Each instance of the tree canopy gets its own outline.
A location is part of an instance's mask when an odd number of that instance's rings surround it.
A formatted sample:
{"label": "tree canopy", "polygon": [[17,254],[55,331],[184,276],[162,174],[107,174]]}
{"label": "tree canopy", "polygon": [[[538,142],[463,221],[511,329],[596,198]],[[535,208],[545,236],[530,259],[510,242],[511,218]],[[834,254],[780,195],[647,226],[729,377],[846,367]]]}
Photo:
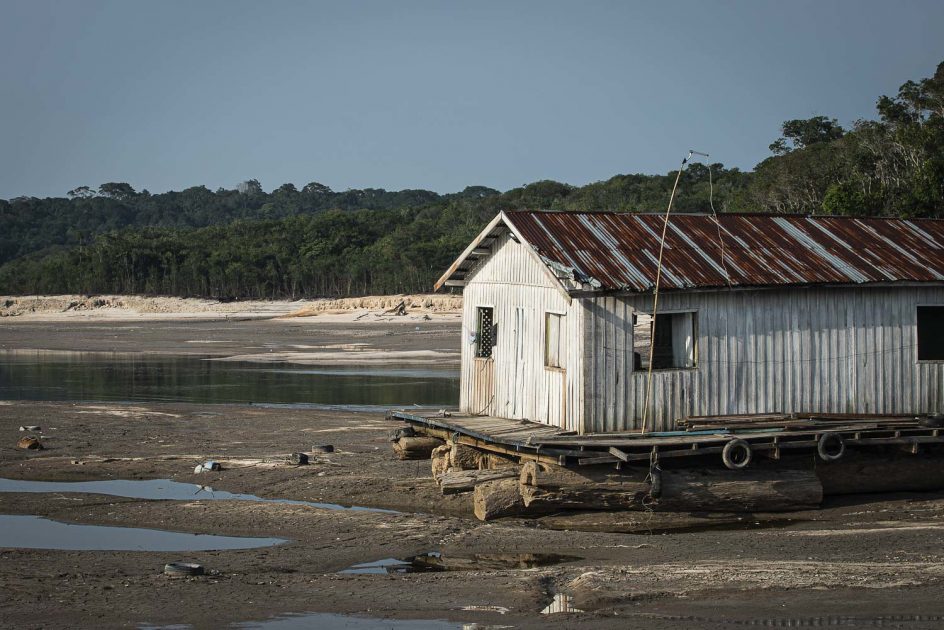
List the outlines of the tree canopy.
{"label": "tree canopy", "polygon": [[[61,198],[0,200],[0,293],[141,293],[254,298],[357,295],[369,293],[424,291],[492,216],[500,210],[527,209],[639,212],[664,211],[677,171],[661,175],[619,175],[580,187],[544,180],[504,192],[472,185],[457,193],[443,195],[424,190],[355,189],[338,192],[313,180],[300,188],[288,182],[267,194],[256,179],[244,181],[231,190],[200,186],[160,194],[138,191],[125,181],[77,186]],[[677,212],[755,212],[944,217],[944,62],[931,77],[903,83],[896,95],[877,99],[875,120],[856,120],[847,131],[833,118],[823,116],[785,121],[768,157],[749,172],[693,162],[683,171],[675,207]]]}

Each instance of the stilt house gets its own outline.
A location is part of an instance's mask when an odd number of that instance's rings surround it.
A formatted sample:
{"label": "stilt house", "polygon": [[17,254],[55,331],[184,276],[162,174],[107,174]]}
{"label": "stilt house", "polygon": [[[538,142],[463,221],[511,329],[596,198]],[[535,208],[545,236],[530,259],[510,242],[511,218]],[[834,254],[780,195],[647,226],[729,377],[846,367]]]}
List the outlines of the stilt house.
{"label": "stilt house", "polygon": [[[536,421],[583,433],[639,430],[646,414],[648,430],[673,430],[677,419],[703,415],[788,413],[917,414],[944,412],[944,221],[805,216],[735,215],[673,215],[666,230],[658,305],[653,323],[653,302],[664,216],[640,214],[527,212],[501,212],[473,241],[435,285],[464,287],[460,407],[463,413]],[[645,408],[651,366],[651,391],[648,413]]]}

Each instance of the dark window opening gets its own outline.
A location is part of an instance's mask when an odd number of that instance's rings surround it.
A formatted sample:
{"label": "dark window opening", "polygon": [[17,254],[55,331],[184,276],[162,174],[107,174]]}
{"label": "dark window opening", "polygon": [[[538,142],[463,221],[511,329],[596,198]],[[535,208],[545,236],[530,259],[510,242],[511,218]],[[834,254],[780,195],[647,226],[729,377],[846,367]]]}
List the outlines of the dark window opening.
{"label": "dark window opening", "polygon": [[497,342],[497,326],[494,322],[493,308],[489,307],[477,307],[476,349],[475,356],[481,358],[491,358],[493,349]]}
{"label": "dark window opening", "polygon": [[918,361],[944,361],[944,306],[917,306],[917,335]]}
{"label": "dark window opening", "polygon": [[655,335],[653,339],[653,317],[648,314],[639,312],[634,315],[633,337],[634,341],[633,370],[645,370],[649,368],[650,350],[652,354],[652,370],[695,368],[695,314],[690,312],[658,314],[655,319]]}

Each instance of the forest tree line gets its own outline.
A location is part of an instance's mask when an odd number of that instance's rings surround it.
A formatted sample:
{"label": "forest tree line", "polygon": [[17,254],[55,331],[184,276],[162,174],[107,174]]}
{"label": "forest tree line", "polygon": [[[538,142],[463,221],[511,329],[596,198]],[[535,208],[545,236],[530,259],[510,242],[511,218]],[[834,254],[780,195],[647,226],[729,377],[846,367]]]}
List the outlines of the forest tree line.
{"label": "forest tree line", "polygon": [[[315,181],[300,188],[288,183],[268,193],[253,179],[232,190],[196,187],[156,195],[121,182],[77,187],[61,198],[0,200],[0,293],[125,293],[238,298],[313,297],[428,291],[437,277],[491,217],[501,210],[526,209],[664,212],[676,171],[661,175],[622,175],[580,187],[544,180],[502,193],[479,185],[448,196],[424,190],[385,191],[381,188],[336,192]],[[756,212],[944,218],[944,62],[931,78],[903,83],[896,96],[877,99],[877,119],[856,121],[848,130],[826,116],[786,121],[770,147],[772,155],[749,172],[693,162],[683,171],[675,211],[709,212],[709,197],[718,212]]]}

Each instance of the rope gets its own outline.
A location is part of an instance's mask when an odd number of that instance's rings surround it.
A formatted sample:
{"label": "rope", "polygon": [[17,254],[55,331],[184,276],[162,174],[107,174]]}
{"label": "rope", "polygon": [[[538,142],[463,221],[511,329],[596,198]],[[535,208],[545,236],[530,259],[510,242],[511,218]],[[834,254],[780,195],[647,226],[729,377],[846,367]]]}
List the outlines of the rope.
{"label": "rope", "polygon": [[650,332],[650,341],[647,384],[642,429],[641,433],[646,433],[652,386],[652,374],[655,343],[656,322],[659,292],[662,271],[664,247],[671,209],[674,201],[681,174],[692,154],[687,157],[683,160],[674,183],[666,213],[660,243],[656,280],[654,288],[652,318]]}

